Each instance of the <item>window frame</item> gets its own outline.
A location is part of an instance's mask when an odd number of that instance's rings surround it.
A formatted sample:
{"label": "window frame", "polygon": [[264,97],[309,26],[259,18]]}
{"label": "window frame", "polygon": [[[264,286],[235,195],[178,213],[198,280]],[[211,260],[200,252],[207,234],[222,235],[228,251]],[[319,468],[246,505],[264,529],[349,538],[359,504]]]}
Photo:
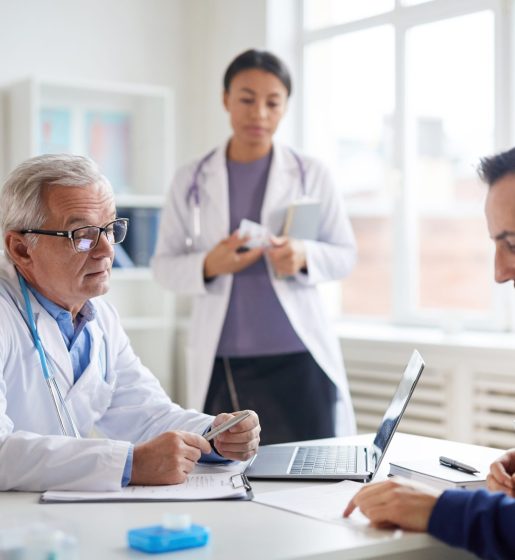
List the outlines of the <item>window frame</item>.
{"label": "window frame", "polygon": [[[484,330],[515,330],[515,311],[511,302],[512,286],[494,284],[492,270],[492,306],[486,314],[467,310],[422,310],[417,308],[418,292],[418,228],[416,224],[417,214],[412,210],[414,206],[409,187],[409,161],[407,152],[406,47],[406,34],[414,27],[489,10],[494,16],[494,151],[508,149],[515,127],[515,112],[510,105],[511,92],[515,90],[515,74],[512,70],[513,50],[513,35],[515,31],[514,0],[432,0],[411,6],[404,6],[401,0],[395,0],[395,7],[388,12],[345,23],[314,29],[304,29],[304,16],[305,0],[301,0],[298,21],[300,25],[299,56],[297,63],[300,76],[299,83],[303,83],[304,54],[307,47],[314,42],[331,39],[341,35],[385,25],[391,25],[394,33],[394,60],[395,74],[394,81],[393,144],[393,169],[398,170],[399,194],[396,198],[391,215],[395,227],[393,231],[394,259],[392,265],[392,311],[389,317],[362,316],[345,314],[345,319],[361,322],[379,322],[418,326],[434,326],[452,329],[453,317],[459,315],[459,327]],[[301,85],[297,115],[301,124],[298,130],[300,145],[305,146],[306,131],[303,116],[304,102]],[[349,211],[349,217],[363,215],[361,211],[353,212],[352,207]]]}

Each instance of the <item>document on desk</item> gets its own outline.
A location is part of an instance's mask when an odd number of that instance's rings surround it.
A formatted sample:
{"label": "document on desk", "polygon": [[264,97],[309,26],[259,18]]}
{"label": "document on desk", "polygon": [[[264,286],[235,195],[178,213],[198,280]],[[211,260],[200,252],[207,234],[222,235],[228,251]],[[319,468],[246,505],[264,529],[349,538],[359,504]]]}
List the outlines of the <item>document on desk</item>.
{"label": "document on desk", "polygon": [[369,521],[359,510],[355,510],[350,519],[343,519],[342,513],[350,499],[362,488],[363,484],[351,481],[345,481],[338,483],[325,483],[314,486],[270,492],[259,494],[254,497],[254,502],[288,511],[327,522],[347,526],[350,522],[354,525],[360,525],[364,528],[368,528]]}
{"label": "document on desk", "polygon": [[234,499],[247,500],[253,498],[251,486],[243,473],[222,472],[218,471],[210,473],[203,472],[190,474],[184,483],[175,485],[159,486],[129,486],[113,492],[85,492],[63,491],[45,491],[40,498],[40,503],[85,502],[128,502],[151,501],[184,501]]}

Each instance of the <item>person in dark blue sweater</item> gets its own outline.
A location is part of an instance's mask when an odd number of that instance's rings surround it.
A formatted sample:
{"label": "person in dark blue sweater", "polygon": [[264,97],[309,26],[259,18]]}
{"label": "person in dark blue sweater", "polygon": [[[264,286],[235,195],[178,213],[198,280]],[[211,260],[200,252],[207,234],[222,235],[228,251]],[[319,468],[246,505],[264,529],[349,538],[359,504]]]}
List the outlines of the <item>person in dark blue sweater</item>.
{"label": "person in dark blue sweater", "polygon": [[[364,486],[348,504],[343,514],[346,518],[358,507],[371,521],[372,525],[379,527],[400,527],[407,530],[424,531],[452,546],[461,547],[483,558],[492,559],[515,559],[515,448],[508,451],[492,464],[487,479],[488,490],[471,491],[455,489],[442,492],[427,486],[395,478],[387,481]],[[483,181],[489,186],[485,207],[485,211],[490,238],[495,242],[495,282],[502,283],[515,280],[515,147],[508,151],[481,160],[478,172]]]}
{"label": "person in dark blue sweater", "polygon": [[[387,481],[366,485],[353,498],[343,512],[346,518],[358,507],[371,521],[372,525],[379,528],[398,527],[412,531],[426,532],[452,546],[463,548],[485,559],[515,559],[515,499],[503,492],[491,492],[483,489],[475,491],[456,489],[440,491],[425,485],[399,478],[394,478]],[[511,450],[513,457],[515,457],[515,450]]]}

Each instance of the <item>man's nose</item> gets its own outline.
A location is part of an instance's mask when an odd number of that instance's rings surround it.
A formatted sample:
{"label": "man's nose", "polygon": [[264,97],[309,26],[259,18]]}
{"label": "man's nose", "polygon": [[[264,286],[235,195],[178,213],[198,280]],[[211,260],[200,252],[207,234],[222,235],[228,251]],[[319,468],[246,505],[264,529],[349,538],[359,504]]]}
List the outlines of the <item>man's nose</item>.
{"label": "man's nose", "polygon": [[95,248],[91,252],[97,257],[106,257],[104,256],[112,257],[114,253],[114,246],[110,242],[104,231],[100,235],[98,242]]}
{"label": "man's nose", "polygon": [[509,254],[503,249],[496,249],[495,254],[495,281],[498,283],[503,283],[510,280],[515,280],[515,255]]}

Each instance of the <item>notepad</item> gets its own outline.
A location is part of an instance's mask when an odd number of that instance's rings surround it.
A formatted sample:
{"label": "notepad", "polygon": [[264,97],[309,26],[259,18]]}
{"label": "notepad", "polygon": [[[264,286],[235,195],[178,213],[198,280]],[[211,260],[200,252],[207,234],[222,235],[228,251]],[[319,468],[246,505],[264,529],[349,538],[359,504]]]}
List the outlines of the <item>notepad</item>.
{"label": "notepad", "polygon": [[422,460],[404,461],[397,463],[390,463],[390,476],[396,475],[428,484],[434,487],[442,489],[453,488],[461,488],[474,489],[486,487],[486,472],[481,472],[474,475],[463,472],[440,465],[437,457],[433,460]]}
{"label": "notepad", "polygon": [[320,203],[316,200],[308,198],[303,198],[293,202],[287,209],[282,235],[295,239],[316,240],[318,236],[318,232],[320,216]]}
{"label": "notepad", "polygon": [[40,503],[85,502],[118,502],[161,501],[186,501],[232,499],[252,499],[252,489],[244,474],[240,473],[235,474],[224,472],[216,472],[214,473],[206,473],[190,474],[184,483],[175,485],[155,486],[129,486],[113,492],[85,492],[63,491],[45,491],[40,498]]}

